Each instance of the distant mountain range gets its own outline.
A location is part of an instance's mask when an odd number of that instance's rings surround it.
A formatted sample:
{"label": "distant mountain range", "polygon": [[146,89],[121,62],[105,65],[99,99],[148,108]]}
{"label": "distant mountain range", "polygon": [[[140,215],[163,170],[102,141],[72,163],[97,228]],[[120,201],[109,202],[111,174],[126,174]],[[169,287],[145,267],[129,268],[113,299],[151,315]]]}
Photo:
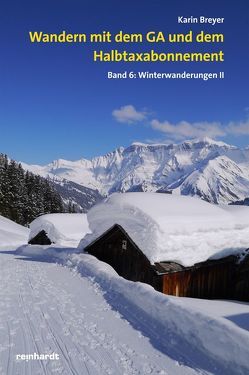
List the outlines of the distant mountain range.
{"label": "distant mountain range", "polygon": [[182,142],[178,144],[152,144],[134,143],[126,148],[121,147],[103,156],[96,157],[90,160],[82,159],[76,161],[56,160],[46,166],[22,164],[24,168],[44,177],[48,176],[55,181],[64,195],[71,198],[81,206],[85,200],[89,201],[91,206],[103,196],[108,195],[113,192],[142,191],[154,191],[167,192],[172,191],[173,194],[179,194],[196,196],[213,203],[230,203],[242,200],[249,197],[249,147],[243,149],[207,138]]}

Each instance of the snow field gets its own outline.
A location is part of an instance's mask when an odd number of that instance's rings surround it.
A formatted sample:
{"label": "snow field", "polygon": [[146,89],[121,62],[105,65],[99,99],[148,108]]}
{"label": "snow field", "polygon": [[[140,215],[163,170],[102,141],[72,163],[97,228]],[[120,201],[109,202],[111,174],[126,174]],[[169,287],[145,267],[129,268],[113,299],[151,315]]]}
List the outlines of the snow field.
{"label": "snow field", "polygon": [[[222,374],[246,374],[249,370],[249,334],[248,330],[219,314],[215,310],[216,302],[220,308],[226,306],[227,314],[230,308],[226,305],[230,303],[233,308],[233,314],[249,314],[249,304],[239,303],[234,308],[235,301],[204,301],[210,306],[214,306],[213,309],[204,307],[200,308],[197,306],[203,306],[203,301],[163,295],[157,292],[150,286],[139,282],[135,283],[122,278],[107,264],[87,254],[71,254],[59,252],[57,259],[61,264],[65,265],[81,275],[93,281],[100,289],[112,308],[122,311],[123,316],[127,321],[145,331],[152,341],[156,342],[161,351],[171,356],[176,356],[178,362],[193,368],[199,369],[201,373]],[[30,257],[32,253],[50,256],[51,249],[34,249],[30,247],[25,247],[20,251]],[[52,249],[53,257],[55,256],[56,250]]]}
{"label": "snow field", "polygon": [[[119,311],[123,304],[122,299],[117,301],[115,294],[109,294],[107,290],[103,290],[93,277],[83,273],[80,275],[76,270],[61,266],[67,262],[65,255],[73,250],[67,249],[63,257],[61,248],[59,252],[60,258],[65,260],[61,265],[53,263],[56,248],[51,258],[49,249],[26,246],[29,257],[25,256],[25,249],[18,255],[13,251],[0,251],[0,375],[50,375],[54,374],[73,375],[138,375],[142,374],[175,375],[187,375],[200,374],[199,370],[190,367],[177,350],[168,355],[155,346],[149,337],[140,330],[135,328]],[[17,354],[35,353],[41,354],[48,354],[55,353],[59,355],[59,361],[15,361]],[[111,297],[109,303],[105,297],[106,292]],[[113,306],[116,300],[117,309]]]}
{"label": "snow field", "polygon": [[[138,374],[183,375],[193,374],[242,375],[249,373],[249,304],[232,301],[209,301],[169,296],[156,292],[151,286],[126,280],[121,277],[108,265],[87,254],[80,253],[82,242],[78,249],[59,246],[22,246],[16,252],[5,247],[0,252],[0,375],[48,375],[52,374],[75,375],[129,375]],[[126,230],[133,231],[138,240],[146,241],[146,235],[152,246],[157,246],[161,240],[165,241],[170,237],[169,248],[186,261],[185,252],[198,243],[201,255],[206,254],[201,246],[203,242],[214,250],[210,235],[215,236],[215,241],[220,248],[224,241],[233,245],[233,236],[237,244],[248,243],[248,207],[219,207],[188,197],[175,197],[157,194],[146,194],[149,199],[138,193],[129,193],[121,195],[115,194],[89,212],[90,230],[94,230],[93,235],[86,235],[87,241],[92,238],[118,217]],[[16,245],[27,242],[29,230],[0,216],[0,244]],[[83,226],[80,218],[72,227],[59,214],[57,218],[62,231],[67,233],[67,241],[56,233],[55,226],[50,226],[51,233],[57,235],[57,240],[65,244],[76,243],[76,238],[83,229],[89,230],[87,220]],[[42,354],[59,353],[60,361],[14,361],[17,354],[31,354],[35,352]],[[225,246],[222,251],[211,256],[223,256],[229,253],[242,252],[240,247],[229,249]],[[173,240],[174,236],[186,247],[177,254]],[[44,217],[37,218],[39,230],[44,222]],[[199,259],[200,255],[196,252],[191,259]],[[163,203],[167,201],[167,210]],[[191,241],[187,244],[188,235]]]}

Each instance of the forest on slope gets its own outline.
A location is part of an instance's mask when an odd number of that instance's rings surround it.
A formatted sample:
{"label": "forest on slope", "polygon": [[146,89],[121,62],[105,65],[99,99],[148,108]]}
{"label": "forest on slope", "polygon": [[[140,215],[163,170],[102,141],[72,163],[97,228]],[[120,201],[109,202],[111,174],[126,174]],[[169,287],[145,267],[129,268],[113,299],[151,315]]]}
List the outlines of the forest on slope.
{"label": "forest on slope", "polygon": [[23,169],[20,163],[9,159],[5,154],[0,154],[0,215],[10,219],[22,225],[27,225],[38,216],[42,214],[65,212],[65,207],[62,198],[54,188],[51,182],[44,178]]}

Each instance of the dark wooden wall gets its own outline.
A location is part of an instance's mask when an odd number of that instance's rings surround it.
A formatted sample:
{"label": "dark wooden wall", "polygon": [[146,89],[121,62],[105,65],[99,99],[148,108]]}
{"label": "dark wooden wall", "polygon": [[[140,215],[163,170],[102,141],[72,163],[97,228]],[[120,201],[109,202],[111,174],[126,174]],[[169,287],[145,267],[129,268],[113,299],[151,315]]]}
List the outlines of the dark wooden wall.
{"label": "dark wooden wall", "polygon": [[[112,266],[120,276],[133,281],[139,281],[150,284],[157,290],[162,291],[162,278],[156,274],[147,258],[118,226],[114,226],[111,230],[98,240],[87,247],[86,251]],[[124,249],[124,241],[126,241],[126,249]]]}
{"label": "dark wooden wall", "polygon": [[233,277],[235,270],[234,262],[230,261],[218,263],[212,262],[206,265],[204,264],[199,267],[195,267],[179,272],[163,275],[163,293],[178,296],[213,299],[232,298],[233,296]]}
{"label": "dark wooden wall", "polygon": [[249,302],[249,256],[247,256],[238,266],[236,272],[236,274],[234,286],[234,299],[245,301]]}

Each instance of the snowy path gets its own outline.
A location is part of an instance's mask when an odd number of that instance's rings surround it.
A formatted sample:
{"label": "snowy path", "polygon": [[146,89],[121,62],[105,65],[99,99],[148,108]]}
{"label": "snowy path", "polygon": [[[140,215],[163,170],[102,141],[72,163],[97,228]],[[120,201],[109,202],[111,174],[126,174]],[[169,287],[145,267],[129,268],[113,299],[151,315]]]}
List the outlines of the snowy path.
{"label": "snowy path", "polygon": [[[168,356],[154,347],[151,338],[146,337],[108,304],[103,292],[94,281],[86,277],[82,277],[66,268],[52,263],[42,262],[22,258],[9,251],[0,251],[0,375],[36,375],[63,374],[68,375],[103,374],[124,375],[141,374],[182,375],[206,373],[180,364],[178,360],[172,358],[181,358],[181,353],[174,352],[174,356]],[[16,354],[33,354],[35,352],[41,354],[56,352],[60,355],[60,360],[42,361],[15,361]],[[153,338],[160,341],[159,336]],[[131,319],[136,319],[131,313]]]}

